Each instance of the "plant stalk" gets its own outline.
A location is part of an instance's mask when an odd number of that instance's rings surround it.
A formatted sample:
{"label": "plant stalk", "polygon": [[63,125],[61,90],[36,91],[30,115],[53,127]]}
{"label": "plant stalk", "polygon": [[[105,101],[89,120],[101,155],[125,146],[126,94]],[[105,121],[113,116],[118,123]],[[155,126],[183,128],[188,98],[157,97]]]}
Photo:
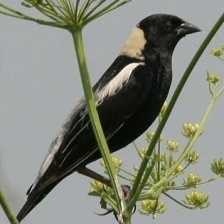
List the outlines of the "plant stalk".
{"label": "plant stalk", "polygon": [[[189,151],[194,145],[198,139],[208,120],[209,115],[214,108],[220,96],[224,94],[224,87],[223,87],[214,95],[205,112],[200,122],[200,126],[199,130],[195,133],[194,137],[189,141],[183,152],[177,160],[175,164],[170,168],[165,176],[158,182],[153,186],[151,188],[147,194],[144,196],[148,195],[149,196],[158,189],[160,189],[163,184],[167,182],[174,171],[178,165],[180,165],[183,161],[186,155]],[[213,179],[211,179],[207,182],[213,181]],[[144,198],[143,196],[142,200]]]}
{"label": "plant stalk", "polygon": [[224,92],[224,86],[223,88],[218,91],[218,92],[213,95],[211,102],[210,102],[206,111],[204,114],[202,119],[200,123],[200,127],[198,131],[196,132],[194,136],[188,143],[185,148],[183,152],[179,157],[176,162],[169,170],[166,176],[168,178],[170,177],[177,167],[179,165],[184,161],[184,159],[189,151],[189,149],[190,151],[197,140],[200,136],[205,126],[208,119],[209,115],[213,109],[216,104],[216,103],[219,98]]}
{"label": "plant stalk", "polygon": [[109,175],[114,192],[118,208],[117,209],[121,214],[125,211],[126,207],[126,203],[123,197],[123,192],[119,183],[117,173],[116,175],[115,169],[113,165],[109,149],[107,143],[100,121],[98,113],[96,107],[94,94],[92,90],[90,77],[88,71],[85,53],[82,34],[82,29],[80,28],[72,32],[72,35],[74,42],[75,49],[79,66],[82,83],[84,92],[89,113],[89,115],[92,126],[98,145],[100,151],[107,170]]}
{"label": "plant stalk", "polygon": [[123,222],[118,223],[120,224],[131,224],[131,215],[126,216],[128,217],[124,217]]}
{"label": "plant stalk", "polygon": [[141,164],[131,192],[131,199],[128,205],[127,209],[130,211],[132,210],[150,174],[148,171],[146,175],[145,176],[145,172],[147,169],[147,165],[152,154],[156,144],[162,132],[173,109],[175,104],[181,93],[185,84],[190,76],[194,68],[197,63],[210,42],[224,22],[224,13],[223,13],[213,27],[197,51],[186,70],[183,75],[173,95],[166,111],[161,121],[149,146],[145,156]]}
{"label": "plant stalk", "polygon": [[9,205],[9,203],[8,203],[6,198],[2,191],[0,191],[0,202],[1,206],[5,213],[8,219],[11,224],[19,224],[19,223],[14,213]]}

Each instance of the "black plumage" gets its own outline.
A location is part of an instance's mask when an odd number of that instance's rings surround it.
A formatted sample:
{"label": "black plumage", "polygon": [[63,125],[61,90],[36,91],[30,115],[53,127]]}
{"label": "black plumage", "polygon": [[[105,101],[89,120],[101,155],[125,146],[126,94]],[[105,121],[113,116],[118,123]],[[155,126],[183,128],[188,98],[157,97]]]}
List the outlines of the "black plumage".
{"label": "black plumage", "polygon": [[[97,107],[101,121],[111,152],[118,150],[130,143],[144,132],[152,123],[158,115],[165,100],[168,94],[172,78],[172,53],[178,41],[187,34],[199,31],[198,28],[190,24],[175,16],[162,14],[156,14],[148,17],[141,21],[133,31],[122,49],[120,54],[95,85],[93,88],[97,99]],[[51,149],[40,170],[37,179],[27,192],[28,197],[25,204],[17,216],[18,220],[22,220],[61,180],[70,174],[83,168],[91,162],[96,160],[101,157],[91,126],[85,101],[82,98],[73,111],[64,125],[61,131],[50,147]]]}

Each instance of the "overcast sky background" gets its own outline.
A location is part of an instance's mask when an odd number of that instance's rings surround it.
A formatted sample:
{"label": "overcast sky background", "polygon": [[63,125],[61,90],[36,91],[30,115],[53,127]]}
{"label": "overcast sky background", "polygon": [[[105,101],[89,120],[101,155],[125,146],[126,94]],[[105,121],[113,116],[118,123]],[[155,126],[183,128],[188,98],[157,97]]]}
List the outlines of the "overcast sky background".
{"label": "overcast sky background", "polygon": [[[25,192],[33,181],[46,154],[50,143],[77,99],[82,96],[82,92],[78,70],[70,34],[61,30],[41,26],[31,23],[0,16],[0,184],[5,190],[14,206],[15,210],[19,209],[25,201]],[[85,32],[90,70],[93,75],[93,81],[97,80],[114,59],[133,26],[140,20],[151,14],[158,13],[169,13],[177,15],[200,27],[204,31],[187,37],[178,44],[173,57],[173,80],[171,93],[194,53],[214,23],[224,10],[224,0],[202,1],[191,0],[185,1],[173,0],[167,1],[133,0],[133,2],[91,24]],[[104,217],[99,217],[94,213],[100,211],[98,201],[88,196],[89,184],[89,178],[74,174],[67,178],[51,192],[45,200],[24,220],[23,224],[72,223],[116,223],[111,215]],[[208,48],[195,69],[191,78],[188,83],[166,128],[166,135],[172,138],[176,137],[184,142],[180,134],[180,129],[183,122],[199,120],[209,101],[206,79],[206,70],[223,73],[224,64],[210,55],[211,48],[224,44],[224,29],[222,28]],[[215,220],[222,220],[224,216],[223,212],[224,202],[224,181],[219,181],[201,188],[208,191],[211,199],[211,205],[207,210],[195,211],[186,210],[168,200],[168,212],[153,221],[151,217],[135,215],[132,223],[156,223],[160,224],[175,223],[210,223]],[[213,158],[224,157],[223,148],[223,139],[224,125],[223,121],[224,107],[224,102],[222,98],[211,117],[206,131],[197,147],[201,154],[201,164],[195,168],[195,172],[201,173],[205,176],[211,174],[208,167]],[[118,153],[124,160],[127,166],[132,166],[136,160],[136,154],[131,145]],[[8,223],[4,214],[0,210],[0,224]],[[18,6],[20,1],[4,0],[13,6]],[[98,165],[95,163],[90,166],[100,170]],[[142,144],[144,136],[136,142]],[[178,198],[183,200],[183,195],[179,194]]]}

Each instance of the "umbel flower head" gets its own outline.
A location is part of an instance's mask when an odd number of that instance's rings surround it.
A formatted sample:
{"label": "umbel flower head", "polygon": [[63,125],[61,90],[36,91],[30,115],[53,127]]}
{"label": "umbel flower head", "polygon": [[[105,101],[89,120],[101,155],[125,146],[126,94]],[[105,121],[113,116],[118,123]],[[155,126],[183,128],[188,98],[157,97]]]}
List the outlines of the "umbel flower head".
{"label": "umbel flower head", "polygon": [[165,203],[159,200],[145,200],[141,202],[141,207],[140,212],[145,215],[158,214],[162,214],[166,211],[166,207]]}
{"label": "umbel flower head", "polygon": [[[123,163],[123,161],[119,158],[116,156],[112,155],[112,162],[114,167],[115,167],[117,173],[119,171]],[[101,164],[105,169],[105,165],[102,159]]]}
{"label": "umbel flower head", "polygon": [[90,185],[91,186],[89,194],[92,195],[96,195],[94,196],[100,195],[102,195],[100,194],[104,191],[105,187],[104,184],[103,184],[100,182],[95,180],[91,182]]}
{"label": "umbel flower head", "polygon": [[0,2],[0,13],[8,16],[16,18],[35,22],[39,24],[44,25],[60,28],[72,31],[82,28],[92,21],[112,11],[129,2],[131,0],[115,0],[111,1],[101,0],[23,0],[21,4],[27,8],[31,8],[43,16],[34,17],[28,14],[23,13],[22,11],[18,11]]}
{"label": "umbel flower head", "polygon": [[191,163],[191,164],[194,163],[198,162],[200,156],[198,152],[195,150],[192,149],[187,153],[185,158],[186,162]]}
{"label": "umbel flower head", "polygon": [[211,165],[211,169],[217,176],[224,177],[224,159],[220,158],[222,159],[217,159],[213,161]]}
{"label": "umbel flower head", "polygon": [[220,82],[221,78],[219,74],[213,73],[209,73],[208,71],[207,77],[207,81],[211,84],[216,85]]}
{"label": "umbel flower head", "polygon": [[182,132],[184,136],[188,138],[192,138],[200,128],[200,125],[198,123],[194,123],[189,122],[185,123],[183,125],[183,130]]}
{"label": "umbel flower head", "polygon": [[202,180],[200,176],[196,174],[190,173],[184,181],[184,185],[186,185],[188,187],[193,187],[195,188]]}
{"label": "umbel flower head", "polygon": [[167,143],[167,149],[170,151],[174,152],[178,151],[179,143],[177,141],[173,140],[168,140]]}
{"label": "umbel flower head", "polygon": [[219,59],[224,59],[224,46],[220,46],[222,47],[215,48],[212,50],[212,54],[216,57],[221,58]]}
{"label": "umbel flower head", "polygon": [[192,191],[194,192],[188,193],[185,197],[185,203],[189,205],[194,207],[195,208],[201,208],[199,209],[207,208],[209,205],[209,197],[206,193],[197,191]]}

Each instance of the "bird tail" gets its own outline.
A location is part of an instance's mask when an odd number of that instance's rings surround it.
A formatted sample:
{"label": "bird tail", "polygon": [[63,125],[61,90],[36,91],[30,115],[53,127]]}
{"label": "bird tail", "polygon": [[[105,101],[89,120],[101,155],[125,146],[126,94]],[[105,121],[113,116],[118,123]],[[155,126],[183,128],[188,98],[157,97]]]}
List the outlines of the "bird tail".
{"label": "bird tail", "polygon": [[41,184],[39,182],[35,187],[31,186],[27,193],[28,196],[26,201],[25,203],[19,212],[17,216],[17,218],[19,222],[24,219],[29,212],[41,202],[53,188],[61,181],[59,180],[56,181],[44,187],[39,185]]}

